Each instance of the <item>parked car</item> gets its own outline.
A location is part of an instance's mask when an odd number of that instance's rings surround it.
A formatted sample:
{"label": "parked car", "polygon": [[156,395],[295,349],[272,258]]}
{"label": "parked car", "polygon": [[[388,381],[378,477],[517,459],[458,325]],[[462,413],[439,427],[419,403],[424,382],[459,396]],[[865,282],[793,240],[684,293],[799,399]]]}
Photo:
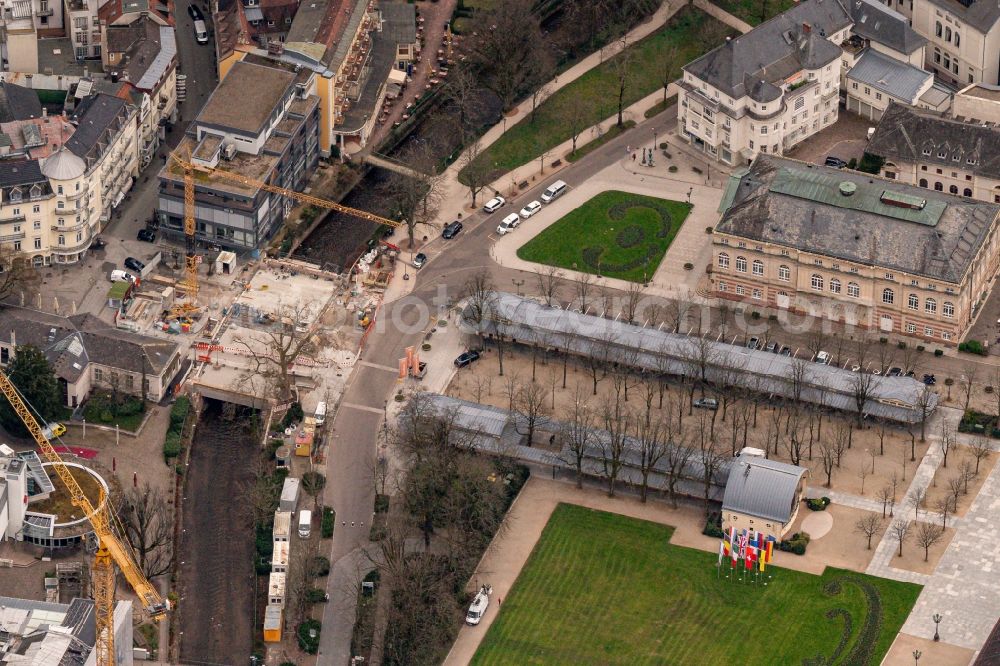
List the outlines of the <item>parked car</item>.
{"label": "parked car", "polygon": [[154,243],[156,239],[156,234],[152,230],[145,228],[138,231],[137,240],[147,242]]}
{"label": "parked car", "polygon": [[711,398],[699,398],[694,401],[693,406],[699,408],[714,410],[718,409],[718,400]]}
{"label": "parked car", "polygon": [[462,222],[456,220],[452,222],[445,226],[442,232],[442,237],[446,239],[451,239],[455,237],[463,228]]}
{"label": "parked car", "polygon": [[505,217],[498,226],[496,230],[498,235],[502,236],[514,230],[520,223],[520,218],[518,213],[512,213]]}
{"label": "parked car", "polygon": [[845,168],[848,164],[848,162],[840,158],[833,156],[828,156],[825,161],[825,166],[833,167],[839,169]]}
{"label": "parked car", "polygon": [[48,423],[42,430],[42,434],[49,440],[60,437],[66,432],[66,427],[60,423]]}
{"label": "parked car", "polygon": [[465,367],[480,358],[480,353],[474,349],[463,353],[456,358],[454,362],[455,366],[459,368]]}
{"label": "parked car", "polygon": [[543,193],[541,197],[542,202],[546,203],[550,203],[561,195],[567,190],[568,186],[564,181],[558,180],[550,185]]}
{"label": "parked car", "polygon": [[206,25],[204,20],[194,20],[194,31],[197,43],[203,45],[209,43],[209,38]]}
{"label": "parked car", "polygon": [[204,20],[204,16],[200,9],[193,3],[188,6],[188,12],[193,20]]}
{"label": "parked car", "polygon": [[746,348],[756,350],[760,348],[760,342],[759,338],[755,337],[751,337],[746,344]]}
{"label": "parked car", "polygon": [[505,198],[501,196],[497,196],[487,201],[483,208],[483,211],[489,214],[494,212],[506,204]]}
{"label": "parked car", "polygon": [[116,269],[111,271],[109,275],[109,280],[112,282],[128,281],[134,283],[136,282],[136,278],[128,272],[118,269]]}
{"label": "parked car", "polygon": [[146,264],[133,257],[129,257],[124,260],[123,265],[127,268],[137,273],[141,273]]}
{"label": "parked car", "polygon": [[781,347],[779,351],[779,355],[790,357],[791,355],[791,349],[789,346],[785,345]]}
{"label": "parked car", "polygon": [[890,367],[888,371],[885,374],[890,377],[899,377],[903,375],[903,370],[899,367]]}
{"label": "parked car", "polygon": [[529,218],[536,213],[542,209],[542,205],[539,201],[535,200],[526,205],[524,208],[522,208],[519,214],[521,218],[525,219]]}
{"label": "parked car", "polygon": [[821,364],[828,365],[831,360],[830,354],[824,351],[820,351],[815,355],[814,361]]}
{"label": "parked car", "polygon": [[936,384],[936,379],[935,375],[931,374],[924,374],[922,380],[923,383],[928,386],[932,386]]}
{"label": "parked car", "polygon": [[421,252],[415,255],[413,259],[412,264],[414,268],[419,269],[426,263],[427,259],[426,255]]}
{"label": "parked car", "polygon": [[778,353],[778,344],[775,342],[770,342],[765,346],[765,351],[773,353]]}

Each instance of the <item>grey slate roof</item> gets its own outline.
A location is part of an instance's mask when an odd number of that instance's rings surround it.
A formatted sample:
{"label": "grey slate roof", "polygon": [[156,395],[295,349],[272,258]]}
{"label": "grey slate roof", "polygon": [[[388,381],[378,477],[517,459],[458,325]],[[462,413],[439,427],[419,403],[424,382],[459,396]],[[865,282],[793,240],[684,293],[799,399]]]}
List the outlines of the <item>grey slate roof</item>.
{"label": "grey slate roof", "polygon": [[73,135],[65,144],[68,149],[78,156],[89,161],[97,159],[100,153],[99,143],[109,144],[121,126],[126,105],[125,100],[103,93],[99,93],[85,98],[77,107],[70,119],[76,127]]}
{"label": "grey slate roof", "polygon": [[[803,68],[816,69],[839,59],[842,52],[838,46],[829,41],[828,36],[851,24],[851,17],[838,0],[805,0],[744,34],[734,38],[687,65],[683,69],[729,96],[737,99],[751,93],[761,80],[771,84],[780,83]],[[769,101],[775,97],[772,89],[759,87],[765,98],[758,101]]]}
{"label": "grey slate roof", "polygon": [[876,128],[867,150],[890,161],[933,164],[953,168],[957,167],[985,177],[1000,179],[1000,129],[960,121],[942,116],[936,113],[893,102],[886,110]]}
{"label": "grey slate roof", "polygon": [[796,500],[796,490],[802,476],[807,472],[805,468],[761,457],[743,454],[733,460],[722,504],[723,509],[786,523],[794,511]]}
{"label": "grey slate roof", "polygon": [[897,99],[913,103],[917,100],[921,91],[933,77],[931,73],[885,55],[869,47],[862,54],[854,66],[847,74],[848,79],[863,84]]}
{"label": "grey slate roof", "polygon": [[[715,229],[720,232],[816,253],[865,265],[876,265],[958,284],[991,230],[1000,209],[1000,205],[962,198],[861,173],[808,164],[789,159],[760,155],[742,178],[733,202]],[[858,199],[879,200],[883,192],[903,194],[925,200],[927,212],[941,211],[939,217],[917,221],[906,220],[904,214],[918,212],[886,206],[879,212],[860,210],[852,207]],[[788,188],[777,188],[777,183],[797,180],[818,187],[824,184],[835,191],[841,182],[853,183],[858,189],[853,197],[846,197],[843,205],[835,205],[807,196],[808,188],[803,187],[799,197],[788,194]],[[896,208],[895,217],[883,212]]]}
{"label": "grey slate roof", "polygon": [[21,161],[0,162],[0,188],[5,188],[20,185],[27,185],[37,183],[48,183],[47,179],[42,173],[38,160],[19,160]]}
{"label": "grey slate roof", "polygon": [[874,0],[843,0],[850,10],[854,22],[853,33],[877,43],[883,44],[896,51],[909,55],[927,43],[928,40],[913,30],[905,16]]}
{"label": "grey slate roof", "polygon": [[994,0],[928,0],[932,4],[957,17],[964,23],[983,33],[990,31],[1000,19],[1000,4]]}
{"label": "grey slate roof", "polygon": [[70,382],[75,382],[85,370],[89,362],[136,373],[142,373],[144,362],[146,373],[159,376],[180,348],[174,343],[113,328],[92,315],[82,314],[66,318],[17,307],[6,307],[0,311],[0,342],[10,343],[12,330],[17,345],[32,345],[43,351],[58,376]]}
{"label": "grey slate roof", "polygon": [[[527,298],[507,293],[498,293],[485,308],[487,313],[482,324],[485,334],[499,334],[519,342],[564,350],[583,356],[594,356],[659,373],[680,376],[700,375],[697,359],[700,353],[693,339],[687,336],[547,306]],[[744,382],[747,389],[777,397],[794,397],[795,393],[791,380],[793,370],[801,360],[723,343],[706,341],[707,381]],[[913,378],[874,376],[864,414],[906,423],[918,423],[922,417],[920,403],[926,387]],[[799,399],[804,402],[857,413],[854,396],[855,373],[841,368],[813,363],[804,363]],[[937,394],[931,393],[927,407],[930,412],[937,406]],[[480,324],[465,317],[462,324],[475,330]]]}
{"label": "grey slate roof", "polygon": [[42,117],[42,108],[39,98],[34,90],[6,82],[0,82],[0,122],[8,122]]}

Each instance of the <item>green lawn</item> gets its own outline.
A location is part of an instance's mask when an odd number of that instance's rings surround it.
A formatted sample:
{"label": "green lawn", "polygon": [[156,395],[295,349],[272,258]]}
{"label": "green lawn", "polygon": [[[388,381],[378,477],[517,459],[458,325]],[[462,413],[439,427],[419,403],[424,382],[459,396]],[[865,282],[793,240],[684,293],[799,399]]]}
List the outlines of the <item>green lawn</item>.
{"label": "green lawn", "polygon": [[[543,151],[551,149],[572,137],[575,123],[578,129],[588,128],[617,113],[617,79],[614,61],[621,59],[620,55],[592,69],[573,82],[560,89],[537,108],[534,123],[525,118],[512,127],[476,159],[494,166],[494,178],[533,160]],[[676,47],[676,55],[671,64],[671,77],[679,78],[682,66],[708,50],[695,36],[705,31],[710,24],[716,24],[715,34],[726,34],[719,22],[691,5],[686,5],[677,12],[663,29],[632,45],[627,50],[632,60],[629,83],[625,97],[625,106],[629,105],[662,87],[662,74],[665,58],[672,47]]]}
{"label": "green lawn", "polygon": [[789,9],[796,4],[795,0],[711,0],[711,2],[754,27],[762,22],[761,17],[763,11],[765,21]]}
{"label": "green lawn", "polygon": [[550,226],[517,250],[518,257],[527,261],[637,282],[651,279],[668,247],[691,209],[690,204],[617,191],[608,191],[597,195]]}
{"label": "green lawn", "polygon": [[[879,664],[916,600],[920,586],[829,568],[821,577],[771,566],[768,586],[717,578],[715,554],[667,544],[673,528],[571,505],[558,506],[509,595],[502,600],[502,611],[487,633],[472,663],[478,665],[581,664],[752,664],[793,666],[812,664]],[[776,553],[777,564],[794,554]]]}

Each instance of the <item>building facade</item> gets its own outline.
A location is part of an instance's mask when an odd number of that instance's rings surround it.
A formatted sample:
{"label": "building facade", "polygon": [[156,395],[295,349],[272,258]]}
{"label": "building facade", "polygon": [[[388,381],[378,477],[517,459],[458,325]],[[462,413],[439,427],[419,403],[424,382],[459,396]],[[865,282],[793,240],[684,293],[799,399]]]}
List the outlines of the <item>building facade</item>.
{"label": "building facade", "polygon": [[722,529],[727,532],[734,527],[737,533],[744,531],[760,532],[766,537],[771,537],[780,542],[794,522],[800,507],[809,470],[802,467],[766,458],[762,450],[744,449],[731,463],[722,504]]}
{"label": "building facade", "polygon": [[1000,128],[983,123],[972,123],[900,104],[893,104],[876,127],[867,151],[886,160],[880,171],[884,177],[919,187],[1000,204]]}
{"label": "building facade", "polygon": [[[236,63],[213,93],[196,120],[192,122],[178,149],[183,154],[190,154],[192,163],[206,170],[195,181],[197,238],[201,241],[240,251],[258,248],[276,232],[293,207],[293,198],[260,189],[255,183],[260,182],[300,192],[315,171],[319,159],[320,99],[310,94],[313,72],[256,56],[249,56],[246,60]],[[159,173],[160,185],[157,213],[163,234],[183,239],[183,173],[172,164],[167,164]],[[240,182],[211,173],[215,169],[242,176],[249,180]]]}
{"label": "building facade", "polygon": [[970,83],[983,83],[995,85],[1000,82],[1000,4],[983,0],[913,0],[912,11],[912,28],[929,40],[925,55],[926,68],[933,72],[941,80],[955,87],[960,87]]}
{"label": "building facade", "polygon": [[961,341],[977,316],[1000,263],[996,228],[1000,206],[902,184],[897,181],[761,155],[746,172],[732,177],[724,199],[725,212],[713,235],[712,291],[715,296],[765,308],[794,312],[951,347]]}

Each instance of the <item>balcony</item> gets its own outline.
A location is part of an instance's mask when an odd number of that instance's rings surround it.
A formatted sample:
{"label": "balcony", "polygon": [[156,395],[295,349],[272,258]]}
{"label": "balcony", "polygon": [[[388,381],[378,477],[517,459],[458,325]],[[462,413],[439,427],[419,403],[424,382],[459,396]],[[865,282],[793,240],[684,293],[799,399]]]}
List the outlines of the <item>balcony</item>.
{"label": "balcony", "polygon": [[47,17],[53,15],[53,9],[49,8],[45,8],[43,9],[39,9],[35,11],[35,16],[40,17]]}
{"label": "balcony", "polygon": [[0,242],[11,242],[25,239],[27,233],[23,232],[16,233],[10,234],[0,236]]}
{"label": "balcony", "polygon": [[19,222],[24,222],[26,218],[25,219],[25,215],[21,214],[22,215],[13,215],[6,217],[0,218],[0,224],[4,223]]}
{"label": "balcony", "polygon": [[87,195],[89,189],[85,188],[65,195],[68,200],[74,201],[79,199]]}
{"label": "balcony", "polygon": [[85,219],[80,222],[69,225],[51,225],[50,229],[55,232],[64,233],[74,233],[90,226],[87,219]]}

